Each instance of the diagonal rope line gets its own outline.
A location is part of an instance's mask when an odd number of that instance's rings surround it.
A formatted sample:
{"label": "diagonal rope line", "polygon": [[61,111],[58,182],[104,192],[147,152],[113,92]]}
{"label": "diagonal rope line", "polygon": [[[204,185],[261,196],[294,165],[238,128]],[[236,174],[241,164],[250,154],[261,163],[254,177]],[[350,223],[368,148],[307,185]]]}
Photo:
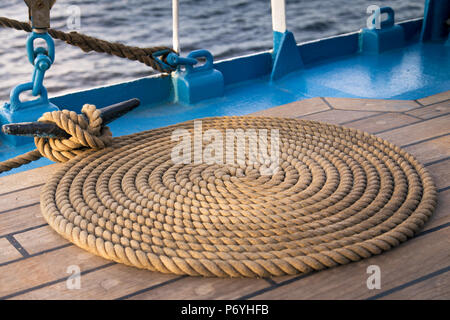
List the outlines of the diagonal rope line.
{"label": "diagonal rope line", "polygon": [[[68,33],[58,30],[49,28],[48,33],[54,38],[63,41],[70,45],[77,46],[85,52],[96,51],[94,52],[105,53],[115,56],[141,62],[160,72],[174,71],[172,69],[168,70],[163,68],[153,57],[153,54],[160,51],[164,51],[168,52],[160,57],[164,62],[168,53],[173,52],[173,49],[163,46],[158,46],[147,48],[142,48],[134,46],[129,46],[116,42],[110,42],[73,31]],[[0,26],[24,31],[31,32],[31,26],[27,23],[4,17],[0,17]]]}

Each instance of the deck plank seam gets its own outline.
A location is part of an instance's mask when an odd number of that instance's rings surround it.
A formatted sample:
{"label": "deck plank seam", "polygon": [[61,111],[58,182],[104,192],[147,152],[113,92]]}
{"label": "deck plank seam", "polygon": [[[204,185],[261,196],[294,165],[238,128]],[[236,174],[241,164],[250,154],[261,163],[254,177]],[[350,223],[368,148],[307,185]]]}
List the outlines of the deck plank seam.
{"label": "deck plank seam", "polygon": [[326,97],[320,97],[320,98],[331,110],[335,110],[334,106],[332,106],[332,104],[328,101],[327,101]]}
{"label": "deck plank seam", "polygon": [[17,231],[12,232],[7,234],[1,235],[0,234],[0,238],[4,238],[10,236],[14,236],[18,234],[30,231],[43,227],[48,226],[48,223],[44,223],[36,226],[31,227]]}
{"label": "deck plank seam", "polygon": [[446,191],[450,189],[450,185],[445,187],[444,187],[437,190],[438,194],[439,193]]}
{"label": "deck plank seam", "polygon": [[444,229],[450,226],[450,222],[447,222],[442,224],[426,230],[423,230],[419,232],[415,235],[414,234],[413,238],[417,238],[434,232]]}
{"label": "deck plank seam", "polygon": [[264,278],[265,281],[272,286],[278,284],[271,278]]}
{"label": "deck plank seam", "polygon": [[[409,117],[414,118],[418,120],[424,121],[425,120],[429,120],[427,119],[418,117],[418,116],[413,115],[406,113],[410,111],[406,111],[399,113]],[[414,124],[413,122],[412,124]]]}
{"label": "deck plank seam", "polygon": [[368,300],[375,300],[389,295],[409,287],[430,279],[450,271],[450,265],[448,266],[430,273],[426,275],[410,281],[390,289],[373,296],[372,296],[366,299]]}
{"label": "deck plank seam", "polygon": [[9,209],[2,211],[0,211],[0,215],[3,214],[17,210],[18,210],[30,207],[35,206],[40,204],[40,202],[36,202],[26,205],[21,206],[14,208]]}
{"label": "deck plank seam", "polygon": [[438,101],[428,104],[424,104],[418,101],[414,100],[415,101],[423,107],[427,107],[431,106],[445,102],[450,102],[450,99],[445,99],[443,100]]}
{"label": "deck plank seam", "polygon": [[[359,121],[365,120],[382,115],[386,114],[387,112],[380,111],[376,111],[376,114],[370,115],[364,117],[351,120],[338,123],[341,125],[345,126],[352,123]],[[361,111],[364,112],[368,112],[366,111]]]}
{"label": "deck plank seam", "polygon": [[[380,110],[362,109],[348,109],[346,108],[344,109],[336,107],[332,110],[339,111],[344,111],[361,112],[370,112],[387,113],[393,113],[400,114],[404,112],[404,111],[385,110]],[[331,111],[330,109],[329,111]]]}
{"label": "deck plank seam", "polygon": [[65,248],[66,247],[73,246],[73,244],[72,243],[68,243],[63,245],[48,249],[28,255],[27,257],[23,257],[8,261],[1,263],[0,262],[0,267],[2,267],[10,264],[19,262],[24,260],[27,259],[42,255],[50,252]]}
{"label": "deck plank seam", "polygon": [[415,100],[411,100],[417,103],[420,107],[416,108],[416,109],[424,107],[426,107],[426,105],[425,105],[418,100],[420,99],[413,99]]}
{"label": "deck plank seam", "polygon": [[376,132],[373,134],[379,134],[402,128],[417,124],[436,119],[442,117],[448,116],[450,113],[445,113],[447,114],[443,114],[428,118],[429,119],[422,119],[419,121],[414,122],[406,124],[392,128],[384,130],[378,131],[380,132]]}
{"label": "deck plank seam", "polygon": [[[349,121],[348,122],[358,121],[359,120],[363,120],[367,118],[378,116],[389,112],[381,111],[376,111],[356,110],[338,110],[334,109],[332,110],[323,110],[317,111],[310,113],[305,114],[298,116],[292,117],[295,119],[304,119],[304,118],[309,116],[314,115],[325,113],[332,111],[349,111],[365,113],[370,112],[375,113],[377,114],[366,116]],[[315,120],[318,121],[322,121],[320,120]],[[271,117],[270,115],[267,117]]]}
{"label": "deck plank seam", "polygon": [[[436,118],[446,116],[450,114],[450,112],[445,112],[447,113],[438,114],[438,115],[427,118],[423,117],[416,116],[406,113],[405,114],[405,115],[419,119],[424,121],[431,120],[432,120]],[[410,112],[411,110],[407,111],[404,112]],[[411,124],[413,124],[412,122]]]}
{"label": "deck plank seam", "polygon": [[[33,291],[59,283],[68,279],[71,275],[67,275],[69,276],[65,277],[45,283],[29,288],[18,291],[14,293],[9,294],[0,298],[0,300],[5,300],[27,293]],[[80,274],[82,276],[98,270],[100,270],[113,265],[117,263],[113,262],[110,262],[110,263],[91,269],[85,271],[81,271]]]}
{"label": "deck plank seam", "polygon": [[172,279],[165,281],[161,283],[157,284],[151,286],[137,291],[120,297],[115,299],[116,300],[125,300],[131,298],[140,294],[145,293],[158,288],[165,286],[180,280],[189,276],[185,275],[182,275]]}
{"label": "deck plank seam", "polygon": [[441,163],[442,162],[446,162],[444,161],[450,160],[450,157],[447,157],[443,158],[436,160],[428,162],[422,165],[426,166],[424,167],[430,166]]}
{"label": "deck plank seam", "polygon": [[0,198],[1,197],[12,194],[18,192],[27,190],[31,189],[45,185],[45,183],[42,183],[38,184],[22,188],[10,191],[3,193],[0,194]]}
{"label": "deck plank seam", "polygon": [[410,125],[413,125],[418,124],[424,122],[423,118],[422,120],[421,118],[420,120],[398,126],[386,129],[372,133],[375,135],[381,134],[398,129],[404,128]]}
{"label": "deck plank seam", "polygon": [[289,284],[305,278],[317,273],[318,272],[311,272],[309,273],[303,274],[296,276],[295,277],[281,282],[269,287],[263,288],[253,292],[240,297],[235,300],[247,300],[272,290]]}
{"label": "deck plank seam", "polygon": [[450,133],[447,133],[439,135],[424,139],[416,141],[400,146],[401,148],[405,148],[429,141],[440,138],[450,135]]}
{"label": "deck plank seam", "polygon": [[21,254],[23,258],[26,258],[30,256],[30,255],[24,247],[11,235],[5,237],[14,248]]}
{"label": "deck plank seam", "polygon": [[330,110],[320,110],[322,111],[317,111],[310,113],[294,117],[294,119],[302,119],[307,116],[315,115],[328,112],[332,111]]}

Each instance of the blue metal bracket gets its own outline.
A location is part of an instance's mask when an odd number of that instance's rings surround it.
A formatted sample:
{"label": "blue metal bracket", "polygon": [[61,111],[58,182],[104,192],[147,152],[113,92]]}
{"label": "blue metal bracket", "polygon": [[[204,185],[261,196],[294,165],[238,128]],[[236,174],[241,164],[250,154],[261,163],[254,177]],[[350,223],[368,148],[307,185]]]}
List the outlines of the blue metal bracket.
{"label": "blue metal bracket", "polygon": [[[32,32],[27,39],[27,53],[28,59],[34,66],[34,70],[31,82],[18,85],[11,90],[9,103],[5,103],[0,109],[0,125],[11,123],[36,121],[43,113],[51,111],[59,110],[57,106],[49,102],[46,88],[43,85],[43,81],[46,70],[48,70],[55,59],[55,49],[53,40],[48,33],[38,33]],[[0,133],[0,139],[10,145],[16,146],[32,142],[32,138],[27,137],[13,136],[7,135]],[[20,93],[30,90],[33,96],[39,96],[36,100],[22,102],[20,99]],[[47,45],[47,49],[42,47],[34,48],[34,40],[39,38],[46,41]]]}
{"label": "blue metal bracket", "polygon": [[[0,109],[0,126],[4,124],[35,121],[42,116],[43,113],[59,110],[59,108],[53,104],[49,102],[46,87],[42,87],[39,98],[31,101],[22,102],[19,97],[22,92],[34,89],[33,88],[33,82],[28,82],[30,83],[21,84],[14,87],[10,94],[10,102],[3,105]],[[7,135],[0,133],[1,140],[10,145],[16,146],[32,142],[32,138],[28,137],[15,136]]]}
{"label": "blue metal bracket", "polygon": [[288,31],[281,33],[275,30],[273,36],[274,37],[273,64],[271,76],[271,81],[274,81],[282,77],[291,72],[299,70],[303,67],[303,62],[298,48],[293,33]]}
{"label": "blue metal bracket", "polygon": [[450,17],[450,0],[426,0],[425,5],[424,18],[422,26],[421,39],[422,42],[427,41],[441,41],[447,39],[446,46],[450,44],[450,36],[449,27],[446,22]]}
{"label": "blue metal bracket", "polygon": [[380,15],[387,12],[388,18],[380,23],[380,29],[370,29],[364,28],[360,35],[360,48],[362,52],[371,53],[379,53],[404,46],[405,39],[404,30],[401,26],[395,24],[395,13],[393,9],[389,7],[382,7],[380,10]]}
{"label": "blue metal bracket", "polygon": [[[175,88],[175,100],[181,103],[192,104],[203,100],[223,96],[224,92],[224,79],[222,73],[214,67],[212,54],[206,50],[197,50],[190,53],[182,62],[185,66],[185,70],[183,70],[179,67],[176,73],[172,75],[174,90]],[[205,58],[206,62],[202,66],[194,67],[193,60],[197,64],[197,58]]]}

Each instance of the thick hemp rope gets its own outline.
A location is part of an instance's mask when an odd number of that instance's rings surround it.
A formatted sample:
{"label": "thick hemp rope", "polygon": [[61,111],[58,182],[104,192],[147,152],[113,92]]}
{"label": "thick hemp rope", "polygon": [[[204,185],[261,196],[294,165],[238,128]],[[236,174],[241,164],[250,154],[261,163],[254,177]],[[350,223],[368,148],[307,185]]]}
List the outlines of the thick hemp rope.
{"label": "thick hemp rope", "polygon": [[203,130],[216,129],[225,134],[227,129],[279,129],[279,170],[271,176],[261,175],[257,165],[246,165],[206,164],[174,164],[170,154],[178,142],[170,138],[175,129],[187,129],[193,136],[194,122],[190,121],[167,127],[115,138],[111,146],[97,151],[87,151],[64,164],[45,185],[41,195],[41,211],[51,227],[68,240],[94,254],[124,264],[165,273],[223,277],[266,277],[305,273],[360,260],[393,248],[414,235],[430,217],[436,205],[436,188],[429,173],[415,158],[398,147],[380,138],[361,131],[324,123],[292,119],[257,117],[219,117],[202,119]]}
{"label": "thick hemp rope", "polygon": [[[114,43],[82,34],[74,31],[67,33],[57,30],[49,28],[48,32],[51,37],[61,40],[71,45],[79,47],[85,52],[95,51],[101,53],[107,53],[115,56],[132,60],[136,60],[147,65],[160,72],[168,72],[172,71],[176,68],[168,65],[167,66],[170,70],[165,69],[153,58],[153,54],[160,51],[166,51],[166,53],[160,57],[164,61],[169,53],[174,51],[170,48],[162,46],[158,46],[149,48],[144,48],[129,46],[116,42]],[[0,17],[0,26],[31,32],[32,30],[31,26],[27,23],[4,17]]]}
{"label": "thick hemp rope", "polygon": [[39,159],[43,156],[55,162],[65,162],[84,152],[87,148],[94,149],[99,149],[104,148],[112,143],[112,135],[108,127],[102,127],[102,119],[99,112],[94,105],[85,104],[82,109],[84,116],[68,110],[47,112],[37,121],[51,122],[55,123],[58,127],[66,131],[71,137],[67,139],[49,138],[51,139],[35,137],[34,141],[37,149],[0,163],[0,173],[4,172]]}

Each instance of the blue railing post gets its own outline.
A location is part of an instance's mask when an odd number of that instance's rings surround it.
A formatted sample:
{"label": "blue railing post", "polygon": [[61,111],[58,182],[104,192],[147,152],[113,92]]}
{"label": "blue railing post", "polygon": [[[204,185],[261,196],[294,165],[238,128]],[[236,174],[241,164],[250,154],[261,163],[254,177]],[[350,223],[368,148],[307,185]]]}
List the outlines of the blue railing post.
{"label": "blue railing post", "polygon": [[302,59],[294,37],[293,33],[286,29],[285,0],[271,0],[273,32],[273,63],[271,77],[271,82],[281,78],[291,72],[301,69],[303,65]]}

